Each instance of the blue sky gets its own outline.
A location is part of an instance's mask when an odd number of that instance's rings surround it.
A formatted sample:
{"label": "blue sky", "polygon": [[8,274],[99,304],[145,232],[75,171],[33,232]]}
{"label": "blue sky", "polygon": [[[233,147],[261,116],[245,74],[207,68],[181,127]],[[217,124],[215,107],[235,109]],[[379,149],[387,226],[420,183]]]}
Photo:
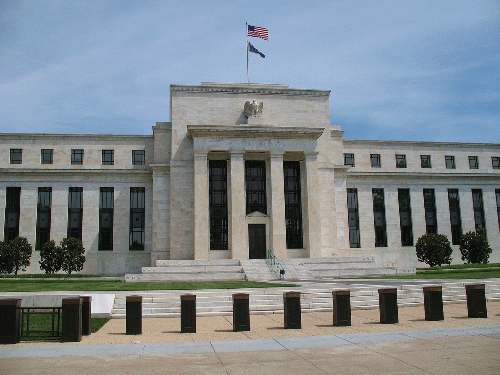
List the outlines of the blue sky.
{"label": "blue sky", "polygon": [[2,0],[0,7],[0,132],[150,134],[155,121],[169,121],[169,84],[197,85],[203,82],[246,82],[246,40],[245,23],[269,28],[269,41],[250,37],[253,45],[266,55],[264,59],[253,53],[250,57],[250,82],[283,83],[293,88],[330,90],[331,125],[340,125],[345,132],[344,138],[474,142],[500,142],[500,4],[499,0],[385,1],[189,1],[74,1],[70,0],[22,1]]}

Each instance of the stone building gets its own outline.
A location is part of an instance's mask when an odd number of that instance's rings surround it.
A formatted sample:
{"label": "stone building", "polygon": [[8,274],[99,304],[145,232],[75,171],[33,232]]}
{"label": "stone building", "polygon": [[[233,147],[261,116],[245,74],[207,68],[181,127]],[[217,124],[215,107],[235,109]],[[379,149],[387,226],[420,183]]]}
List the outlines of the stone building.
{"label": "stone building", "polygon": [[[493,250],[490,260],[500,262],[500,145],[453,143],[355,140],[343,139],[343,130],[330,124],[329,91],[291,89],[286,85],[202,83],[198,86],[171,85],[170,96],[170,122],[157,122],[151,136],[117,135],[0,134],[2,168],[0,176],[0,206],[5,212],[0,218],[5,240],[18,235],[25,236],[37,249],[49,238],[58,242],[67,235],[81,238],[86,249],[85,273],[120,274],[135,272],[162,259],[234,259],[265,258],[268,248],[280,259],[299,258],[373,257],[378,266],[409,270],[417,266],[414,243],[425,231],[445,234],[453,244],[455,262],[461,261],[457,243],[460,234],[472,230],[485,233]],[[30,271],[37,271],[38,255],[35,250]]]}

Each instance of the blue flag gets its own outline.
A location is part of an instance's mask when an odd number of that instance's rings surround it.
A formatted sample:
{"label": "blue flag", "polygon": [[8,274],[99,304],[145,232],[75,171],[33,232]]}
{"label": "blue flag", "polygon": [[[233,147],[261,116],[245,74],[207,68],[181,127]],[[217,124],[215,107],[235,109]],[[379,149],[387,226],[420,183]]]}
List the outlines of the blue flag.
{"label": "blue flag", "polygon": [[248,43],[248,51],[254,53],[258,54],[263,58],[265,58],[265,55],[259,51],[249,42]]}

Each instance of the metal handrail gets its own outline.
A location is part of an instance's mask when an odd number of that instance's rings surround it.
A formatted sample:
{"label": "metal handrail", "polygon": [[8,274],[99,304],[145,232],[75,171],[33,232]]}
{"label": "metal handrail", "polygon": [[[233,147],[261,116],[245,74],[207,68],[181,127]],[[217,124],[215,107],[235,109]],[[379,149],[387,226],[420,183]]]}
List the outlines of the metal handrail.
{"label": "metal handrail", "polygon": [[269,266],[275,277],[280,279],[284,279],[285,271],[279,260],[275,255],[271,249],[268,249],[267,254],[266,262]]}

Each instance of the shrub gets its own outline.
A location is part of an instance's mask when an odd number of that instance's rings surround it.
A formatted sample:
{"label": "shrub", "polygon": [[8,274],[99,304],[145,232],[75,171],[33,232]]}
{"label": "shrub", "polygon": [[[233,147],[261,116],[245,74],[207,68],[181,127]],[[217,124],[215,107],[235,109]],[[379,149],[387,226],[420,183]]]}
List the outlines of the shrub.
{"label": "shrub", "polygon": [[60,242],[62,257],[62,270],[69,274],[70,274],[74,271],[77,272],[83,269],[85,258],[84,254],[85,250],[81,241],[75,238],[71,237],[69,238],[65,238]]}
{"label": "shrub", "polygon": [[19,270],[25,270],[30,264],[30,260],[32,252],[32,247],[28,241],[25,237],[16,237],[7,244],[8,249],[7,250],[12,260],[11,260],[15,274],[16,276]]}
{"label": "shrub", "polygon": [[9,249],[7,244],[1,241],[0,242],[0,273],[3,274],[8,274],[13,272],[14,266],[12,260],[12,258],[9,252]]}
{"label": "shrub", "polygon": [[488,263],[489,256],[492,251],[487,240],[485,236],[476,232],[471,231],[462,235],[460,241],[460,251],[462,256],[462,260],[466,261],[468,263]]}
{"label": "shrub", "polygon": [[47,274],[53,274],[61,270],[63,260],[61,247],[56,245],[54,241],[50,240],[43,245],[40,251],[41,262],[39,260],[40,267]]}
{"label": "shrub", "polygon": [[452,259],[451,256],[453,250],[447,237],[441,234],[424,234],[417,240],[416,247],[416,254],[419,261],[427,264],[432,267],[444,264],[450,264]]}

